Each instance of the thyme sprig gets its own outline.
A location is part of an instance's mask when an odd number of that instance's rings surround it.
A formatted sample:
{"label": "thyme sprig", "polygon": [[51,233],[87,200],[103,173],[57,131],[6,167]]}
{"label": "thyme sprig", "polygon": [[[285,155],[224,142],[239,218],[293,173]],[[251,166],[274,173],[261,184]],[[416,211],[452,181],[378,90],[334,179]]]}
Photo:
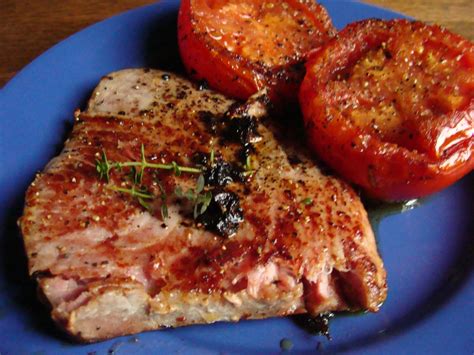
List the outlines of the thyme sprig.
{"label": "thyme sprig", "polygon": [[206,211],[210,204],[212,200],[212,191],[204,191],[205,184],[205,180],[203,175],[199,175],[195,189],[188,189],[185,193],[180,186],[176,187],[174,193],[179,198],[185,198],[194,204],[194,208],[193,215],[195,219]]}
{"label": "thyme sprig", "polygon": [[158,186],[160,190],[161,207],[161,213],[163,220],[167,219],[169,216],[168,214],[167,197],[166,191],[164,189],[162,185],[158,180],[157,182]]}
{"label": "thyme sprig", "polygon": [[244,176],[251,176],[255,171],[253,168],[252,162],[252,158],[251,155],[249,155],[246,157],[246,161],[244,167],[245,171],[243,173]]}
{"label": "thyme sprig", "polygon": [[198,174],[202,172],[200,168],[182,166],[173,161],[169,164],[161,164],[151,163],[146,160],[144,144],[141,144],[141,157],[140,161],[133,161],[121,162],[109,161],[105,152],[102,150],[101,159],[96,159],[96,169],[101,179],[105,179],[108,183],[110,180],[110,172],[114,169],[120,170],[128,167],[132,168],[135,183],[142,183],[144,173],[146,168],[173,171],[176,176],[180,176],[183,172],[187,173]]}
{"label": "thyme sprig", "polygon": [[[125,168],[131,168],[132,187],[128,188],[111,185],[107,185],[106,188],[113,191],[124,193],[136,198],[142,207],[151,212],[151,206],[147,200],[151,200],[155,198],[142,184],[146,168],[173,171],[177,177],[184,173],[200,174],[197,180],[196,187],[185,192],[178,186],[173,193],[179,198],[185,198],[194,203],[194,217],[195,219],[206,211],[212,200],[212,191],[204,191],[205,183],[205,179],[202,174],[203,170],[199,168],[189,167],[179,165],[174,161],[169,164],[161,164],[149,163],[146,159],[144,146],[142,143],[140,161],[136,161],[118,162],[109,160],[104,150],[102,151],[101,158],[96,160],[96,169],[99,174],[99,179],[105,179],[108,183],[110,180],[110,172],[114,169],[121,170]],[[161,207],[161,213],[163,220],[169,217],[167,202],[168,195],[159,180],[157,184],[160,191]],[[210,157],[211,166],[214,162],[214,150],[211,150]]]}
{"label": "thyme sprig", "polygon": [[114,185],[109,185],[105,187],[110,190],[131,195],[133,197],[137,198],[137,199],[141,206],[142,206],[149,211],[152,209],[146,200],[150,200],[154,198],[152,194],[145,188],[147,187],[138,187],[134,185],[130,189],[116,186]]}

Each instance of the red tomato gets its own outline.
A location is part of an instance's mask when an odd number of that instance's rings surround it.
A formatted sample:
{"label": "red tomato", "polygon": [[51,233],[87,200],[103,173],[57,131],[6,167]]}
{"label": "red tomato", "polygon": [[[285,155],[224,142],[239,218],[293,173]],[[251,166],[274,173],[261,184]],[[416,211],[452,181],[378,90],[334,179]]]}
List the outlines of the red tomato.
{"label": "red tomato", "polygon": [[325,162],[347,179],[361,186],[372,196],[389,200],[400,200],[419,197],[435,192],[451,184],[473,170],[474,163],[474,44],[442,28],[404,20],[383,21],[379,20],[366,20],[348,26],[333,40],[308,60],[306,74],[300,90],[300,102],[310,145]]}
{"label": "red tomato", "polygon": [[195,79],[206,80],[212,88],[235,98],[245,99],[264,87],[269,87],[271,96],[275,101],[279,99],[296,101],[299,85],[304,75],[304,62],[312,49],[317,48],[334,36],[335,30],[325,9],[313,0],[297,0],[275,1],[253,0],[182,0],[178,20],[178,35],[181,58],[187,70]]}

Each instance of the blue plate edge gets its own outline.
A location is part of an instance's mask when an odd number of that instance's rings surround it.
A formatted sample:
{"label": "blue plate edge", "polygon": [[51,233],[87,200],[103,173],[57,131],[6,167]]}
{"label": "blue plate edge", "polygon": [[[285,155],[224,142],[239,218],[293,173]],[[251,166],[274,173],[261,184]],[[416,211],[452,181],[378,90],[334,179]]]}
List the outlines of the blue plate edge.
{"label": "blue plate edge", "polygon": [[[51,51],[58,50],[63,42],[70,40],[72,37],[77,36],[84,31],[90,30],[95,26],[97,26],[106,22],[117,18],[118,17],[126,15],[134,11],[138,11],[144,8],[157,6],[159,4],[153,4],[149,5],[146,5],[139,8],[135,9],[119,14],[113,16],[109,18],[99,22],[91,25],[80,31],[70,36],[57,44],[40,55],[33,61],[26,66],[5,85],[3,89],[6,89],[13,85],[18,76],[26,75],[25,72],[27,72],[30,66],[34,64],[34,62],[39,61],[45,56],[47,56]],[[339,2],[348,2],[355,3],[367,6],[373,7],[372,5],[368,5],[364,3],[356,1],[348,0],[343,0]],[[388,11],[380,7],[377,8],[381,10]],[[405,16],[401,14],[397,14],[395,15]],[[171,1],[163,1],[166,2],[172,3]]]}

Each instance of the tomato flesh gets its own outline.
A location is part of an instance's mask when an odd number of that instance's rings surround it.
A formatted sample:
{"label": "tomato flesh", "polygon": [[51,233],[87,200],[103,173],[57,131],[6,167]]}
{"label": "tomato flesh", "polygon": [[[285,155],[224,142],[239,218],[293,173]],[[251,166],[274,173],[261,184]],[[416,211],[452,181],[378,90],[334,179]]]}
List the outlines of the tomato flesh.
{"label": "tomato flesh", "polygon": [[253,62],[258,62],[267,67],[285,65],[303,56],[312,49],[320,44],[317,36],[300,39],[300,33],[315,34],[318,30],[314,24],[310,13],[291,7],[285,2],[235,1],[207,1],[208,11],[196,12],[197,30],[206,31],[211,39],[218,45],[225,47],[229,52],[239,55]]}
{"label": "tomato flesh", "polygon": [[329,165],[376,197],[392,200],[398,200],[423,196],[445,187],[473,169],[474,102],[474,66],[472,62],[474,47],[470,42],[439,27],[401,20],[385,21],[368,20],[347,26],[339,35],[338,40],[334,40],[310,59],[307,66],[307,73],[300,90],[300,102],[308,131],[310,144]]}
{"label": "tomato flesh", "polygon": [[266,86],[271,90],[272,97],[287,100],[296,99],[297,90],[305,72],[302,64],[307,58],[311,50],[319,47],[334,35],[335,31],[324,8],[309,0],[302,1],[290,0],[285,1],[239,0],[184,0],[181,5],[178,23],[178,33],[181,56],[184,64],[190,74],[197,79],[204,79],[214,88],[233,97],[244,99]]}

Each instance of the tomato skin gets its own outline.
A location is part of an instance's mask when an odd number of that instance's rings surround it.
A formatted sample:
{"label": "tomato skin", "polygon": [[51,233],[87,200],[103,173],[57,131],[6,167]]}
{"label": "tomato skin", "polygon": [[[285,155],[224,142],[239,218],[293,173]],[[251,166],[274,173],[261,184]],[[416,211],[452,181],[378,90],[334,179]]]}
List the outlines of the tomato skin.
{"label": "tomato skin", "polygon": [[[381,199],[393,201],[422,197],[445,188],[473,170],[474,166],[474,93],[471,88],[474,81],[474,65],[471,60],[474,50],[474,45],[468,41],[439,27],[403,20],[382,21],[378,20],[366,20],[348,26],[340,32],[338,38],[331,41],[307,61],[307,72],[300,89],[299,99],[304,119],[309,145],[325,162],[346,179],[362,187],[369,195]],[[457,74],[453,82],[443,81],[444,77],[435,70],[429,73],[430,80],[414,86],[413,92],[403,93],[407,86],[385,87],[400,80],[386,75],[376,87],[374,81],[368,81],[366,87],[354,77],[357,64],[366,61],[371,65],[375,60],[376,54],[369,58],[367,53],[375,53],[386,45],[394,51],[381,61],[386,69],[395,62],[394,57],[408,46],[408,42],[418,37],[418,33],[432,35],[423,41],[419,56],[407,57],[406,62],[421,58],[428,61],[439,55],[445,65],[451,65],[454,57],[460,63],[447,68]],[[373,128],[367,124],[371,109],[380,102],[396,102],[391,107],[393,115],[399,120],[397,124],[386,129]],[[413,69],[414,77],[421,80],[425,77],[423,61],[419,68]],[[354,100],[363,108],[359,116],[353,114],[358,106],[341,105],[347,101]],[[397,32],[415,33],[414,37],[397,38]],[[423,119],[422,115],[428,109],[430,119]],[[387,118],[381,114],[374,116],[376,120]],[[341,84],[340,75],[350,78]],[[450,85],[460,88],[455,95]],[[438,40],[443,45],[430,46]],[[367,90],[370,94],[360,94],[361,90]],[[360,117],[361,125],[353,117]],[[372,71],[379,75],[384,71]],[[412,80],[408,74],[405,80]],[[397,73],[396,68],[390,75]],[[340,90],[341,86],[348,91]]]}
{"label": "tomato skin", "polygon": [[[206,80],[209,85],[214,88],[219,88],[220,92],[226,95],[242,99],[248,98],[248,93],[253,91],[255,86],[247,72],[239,62],[231,57],[224,48],[213,46],[207,41],[204,34],[196,33],[193,28],[193,23],[191,5],[192,0],[183,0],[180,6],[178,18],[178,42],[182,61],[190,75],[198,80]],[[242,73],[235,76],[234,72]],[[233,82],[233,86],[228,84]]]}
{"label": "tomato skin", "polygon": [[[265,87],[269,88],[272,101],[297,101],[297,95],[300,84],[304,76],[304,62],[309,55],[310,51],[303,53],[298,53],[284,65],[265,65],[248,58],[244,55],[232,52],[218,42],[212,39],[208,33],[200,28],[199,20],[195,13],[202,10],[207,4],[208,0],[182,0],[178,17],[178,40],[181,57],[187,71],[195,80],[204,80],[213,88],[231,97],[244,100],[259,90]],[[312,19],[313,23],[322,33],[318,39],[320,45],[334,36],[335,30],[325,9],[311,0],[306,1],[287,0],[283,1],[291,6],[298,7]],[[207,16],[214,16],[210,12]]]}

